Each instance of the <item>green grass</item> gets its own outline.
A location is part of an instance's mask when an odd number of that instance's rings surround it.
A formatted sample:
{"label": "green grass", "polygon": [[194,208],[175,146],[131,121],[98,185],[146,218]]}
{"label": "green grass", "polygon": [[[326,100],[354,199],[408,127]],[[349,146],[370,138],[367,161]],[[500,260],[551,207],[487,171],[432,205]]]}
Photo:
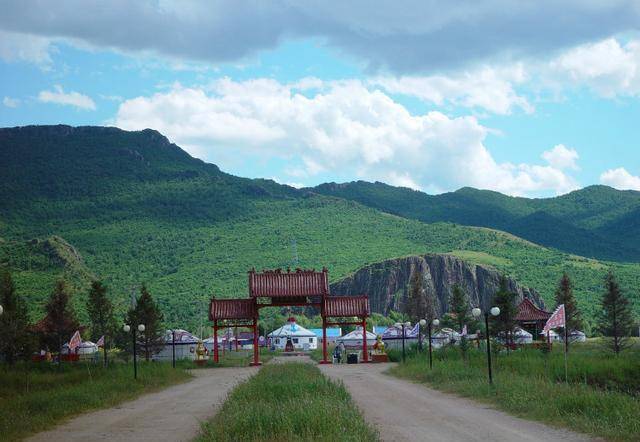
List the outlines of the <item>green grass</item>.
{"label": "green grass", "polygon": [[[253,360],[253,350],[225,351],[224,355],[221,350],[219,351],[219,363],[214,363],[212,357],[207,360],[206,364],[202,365],[197,365],[194,361],[188,360],[181,360],[177,362],[177,366],[184,369],[201,369],[221,367],[248,367]],[[274,353],[262,348],[261,347],[259,360],[264,364],[273,358]]]}
{"label": "green grass", "polygon": [[139,366],[137,382],[133,378],[133,369],[131,364],[113,364],[107,368],[100,366],[81,364],[63,364],[61,369],[48,364],[31,366],[27,372],[24,365],[11,368],[4,366],[0,367],[0,440],[18,440],[30,434],[47,429],[75,415],[92,410],[110,407],[148,392],[190,379],[190,375],[183,369],[172,369],[170,364],[141,362]]}
{"label": "green grass", "polygon": [[265,366],[259,373],[233,390],[229,395],[217,415],[210,421],[204,424],[198,441],[326,441],[378,441],[378,434],[367,425],[343,385],[334,382],[322,375],[318,368],[310,364],[296,363],[284,363]]}
{"label": "green grass", "polygon": [[[635,349],[616,357],[605,351],[598,343],[573,344],[569,356],[569,384],[565,383],[563,354],[560,346],[555,346],[553,353],[545,355],[539,350],[519,350],[508,355],[502,352],[494,358],[494,387],[489,387],[487,379],[486,354],[473,348],[466,363],[462,359],[458,349],[440,350],[435,352],[433,372],[429,370],[425,354],[419,355],[412,353],[405,363],[391,369],[390,374],[403,378],[426,383],[435,388],[486,402],[517,416],[571,429],[612,440],[637,441],[640,437],[640,370],[640,357],[637,344]],[[392,353],[393,358],[398,358],[398,353]]]}

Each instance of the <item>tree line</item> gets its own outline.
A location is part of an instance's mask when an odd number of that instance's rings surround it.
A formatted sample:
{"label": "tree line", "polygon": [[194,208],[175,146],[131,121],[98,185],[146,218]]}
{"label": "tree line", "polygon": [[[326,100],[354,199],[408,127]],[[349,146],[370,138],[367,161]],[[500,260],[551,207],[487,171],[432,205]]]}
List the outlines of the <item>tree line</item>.
{"label": "tree line", "polygon": [[36,323],[30,323],[26,301],[16,290],[15,284],[9,272],[3,272],[0,276],[0,303],[3,307],[3,313],[0,317],[0,359],[11,365],[21,360],[30,360],[33,354],[40,350],[60,353],[75,331],[80,331],[82,336],[95,342],[104,336],[105,365],[108,348],[118,347],[127,352],[132,351],[133,341],[131,334],[125,333],[122,327],[124,323],[129,324],[132,329],[143,323],[146,330],[137,333],[136,341],[148,361],[164,344],[164,335],[163,314],[144,284],[140,289],[140,293],[121,322],[117,320],[108,288],[100,280],[93,281],[89,289],[86,307],[90,323],[88,327],[81,325],[74,310],[67,285],[64,280],[57,280],[46,304],[44,317]]}
{"label": "tree line", "polygon": [[[599,324],[596,332],[606,338],[606,344],[616,355],[631,345],[629,338],[635,325],[630,301],[621,289],[613,273],[609,272],[604,281],[600,304]],[[491,318],[490,328],[493,335],[502,337],[511,344],[517,323],[515,318],[518,312],[516,303],[517,294],[509,290],[507,276],[501,275],[498,289],[493,296],[492,305],[500,308],[500,315]],[[404,313],[414,322],[425,319],[430,323],[437,315],[437,300],[432,292],[425,290],[421,271],[415,270],[411,277],[406,301],[404,305]],[[450,291],[448,311],[440,321],[442,327],[450,327],[460,331],[466,326],[469,331],[483,329],[483,323],[472,317],[469,296],[459,284],[455,284]],[[580,330],[583,323],[573,290],[573,285],[569,275],[565,271],[558,283],[555,293],[555,306],[564,305],[567,330],[569,332]],[[461,339],[461,348],[464,354],[466,347],[466,339],[463,335]]]}

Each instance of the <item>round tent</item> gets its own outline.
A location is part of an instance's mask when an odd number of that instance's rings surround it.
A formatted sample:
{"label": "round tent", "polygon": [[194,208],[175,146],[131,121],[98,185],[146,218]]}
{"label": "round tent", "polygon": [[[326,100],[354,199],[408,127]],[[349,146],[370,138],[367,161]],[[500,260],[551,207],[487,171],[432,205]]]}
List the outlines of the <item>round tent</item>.
{"label": "round tent", "polygon": [[[533,343],[533,335],[525,330],[519,327],[515,327],[512,338],[514,344],[529,344]],[[498,338],[499,341],[504,343],[505,339],[504,338],[504,332],[500,332]]]}
{"label": "round tent", "polygon": [[[336,339],[336,344],[342,343],[348,348],[355,348],[362,349],[363,343],[363,331],[361,327],[358,327],[357,329],[347,334]],[[367,347],[373,347],[376,341],[377,336],[373,332],[366,331]]]}
{"label": "round tent", "polygon": [[291,317],[286,324],[268,334],[267,337],[270,338],[272,344],[275,348],[284,350],[289,340],[294,349],[309,350],[317,349],[318,338],[315,333],[297,324],[295,318]]}
{"label": "round tent", "polygon": [[173,340],[173,334],[171,330],[166,330],[164,337],[164,345],[160,351],[152,357],[155,360],[172,360],[173,356],[173,348],[175,344],[175,357],[177,360],[184,359],[195,359],[196,355],[196,346],[200,339],[186,330],[176,329],[175,332],[175,343]]}

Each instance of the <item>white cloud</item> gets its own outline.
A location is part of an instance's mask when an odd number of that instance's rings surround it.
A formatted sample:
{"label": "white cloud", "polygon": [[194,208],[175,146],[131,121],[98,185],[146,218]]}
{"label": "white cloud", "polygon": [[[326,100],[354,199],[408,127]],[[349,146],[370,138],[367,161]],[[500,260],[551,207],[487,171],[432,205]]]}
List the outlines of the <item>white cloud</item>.
{"label": "white cloud", "polygon": [[49,91],[45,90],[40,92],[38,96],[39,101],[47,103],[56,103],[56,104],[73,106],[85,110],[95,110],[96,108],[95,102],[88,96],[75,92],[65,93],[63,89],[60,85],[55,85],[53,91]]}
{"label": "white cloud", "polygon": [[567,51],[559,56],[550,63],[552,77],[566,76],[565,82],[569,85],[587,86],[601,96],[611,98],[620,95],[637,96],[640,92],[640,40],[632,40],[624,45],[614,38],[609,38],[599,42],[582,45]]}
{"label": "white cloud", "polygon": [[533,112],[533,107],[526,98],[517,94],[514,89],[514,85],[522,83],[527,79],[522,63],[509,67],[503,67],[499,69],[488,67],[447,76],[440,75],[419,77],[415,76],[389,77],[382,77],[371,80],[371,84],[378,85],[391,93],[403,94],[417,97],[424,101],[439,105],[448,102],[455,105],[473,108],[481,108],[497,114],[510,114],[515,108],[519,108],[528,113]]}
{"label": "white cloud", "polygon": [[622,190],[635,190],[640,191],[640,176],[635,176],[631,174],[624,168],[620,167],[621,168],[611,169],[604,172],[600,175],[600,183]]}
{"label": "white cloud", "polygon": [[532,192],[566,192],[576,185],[563,171],[551,165],[543,166],[520,164],[497,163],[483,144],[488,130],[474,117],[451,118],[439,112],[432,112],[422,115],[411,115],[407,109],[380,90],[371,88],[359,81],[331,82],[312,94],[302,95],[291,85],[282,84],[270,79],[257,79],[240,82],[222,78],[206,88],[187,88],[176,84],[171,90],[127,100],[120,105],[114,124],[125,129],[135,130],[150,127],[161,131],[193,154],[217,163],[226,169],[228,156],[259,159],[280,158],[285,164],[285,171],[297,167],[296,177],[319,177],[324,173],[344,174],[364,179],[385,181],[414,188],[451,190],[466,185],[498,190],[511,194],[526,194]]}
{"label": "white cloud", "polygon": [[52,62],[50,53],[53,49],[50,39],[33,35],[18,33],[4,31],[0,29],[0,59],[6,62],[25,62],[35,64],[44,70],[50,69]]}
{"label": "white cloud", "polygon": [[574,170],[580,170],[576,162],[578,160],[579,156],[576,150],[571,148],[568,148],[562,144],[558,144],[548,151],[543,152],[542,157],[544,159],[549,163],[549,165],[559,170],[571,169]]}
{"label": "white cloud", "polygon": [[19,106],[21,102],[21,100],[16,98],[13,98],[6,96],[3,99],[3,103],[5,107],[15,108]]}

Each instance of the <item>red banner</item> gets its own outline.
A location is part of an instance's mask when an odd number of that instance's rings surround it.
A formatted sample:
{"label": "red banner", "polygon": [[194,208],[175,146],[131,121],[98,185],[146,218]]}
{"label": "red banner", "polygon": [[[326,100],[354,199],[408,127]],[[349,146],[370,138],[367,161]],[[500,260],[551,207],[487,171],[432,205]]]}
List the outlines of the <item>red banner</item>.
{"label": "red banner", "polygon": [[560,327],[565,327],[565,311],[564,304],[558,306],[546,323],[542,332],[546,334],[549,330]]}
{"label": "red banner", "polygon": [[76,331],[69,342],[69,350],[72,351],[80,345],[81,345],[82,341],[79,331]]}

